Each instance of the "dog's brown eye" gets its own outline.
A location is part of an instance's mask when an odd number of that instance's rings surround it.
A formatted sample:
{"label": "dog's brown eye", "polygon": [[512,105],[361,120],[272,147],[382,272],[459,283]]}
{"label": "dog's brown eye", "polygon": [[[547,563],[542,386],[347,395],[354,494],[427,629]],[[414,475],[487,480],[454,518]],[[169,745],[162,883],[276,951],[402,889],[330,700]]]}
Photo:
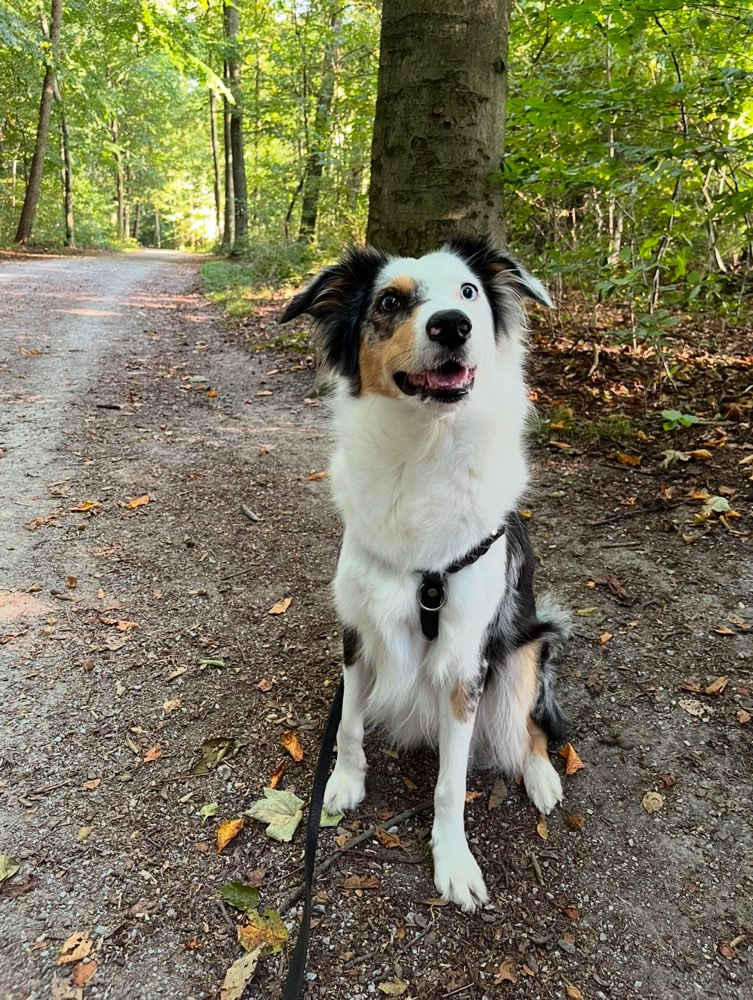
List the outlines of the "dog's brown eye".
{"label": "dog's brown eye", "polygon": [[386,294],[379,300],[379,307],[382,312],[389,313],[395,312],[400,307],[400,300],[393,294]]}
{"label": "dog's brown eye", "polygon": [[461,294],[462,298],[468,301],[474,301],[478,296],[478,289],[472,283],[466,283],[461,286]]}

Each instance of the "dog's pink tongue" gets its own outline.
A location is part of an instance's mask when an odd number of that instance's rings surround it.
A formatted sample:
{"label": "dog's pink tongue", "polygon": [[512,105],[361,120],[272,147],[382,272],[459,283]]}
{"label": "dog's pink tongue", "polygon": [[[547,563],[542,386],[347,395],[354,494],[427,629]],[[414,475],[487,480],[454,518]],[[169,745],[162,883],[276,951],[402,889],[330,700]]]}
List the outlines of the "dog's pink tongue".
{"label": "dog's pink tongue", "polygon": [[468,368],[461,368],[456,371],[446,373],[439,371],[428,371],[424,373],[427,386],[432,389],[451,389],[464,387],[470,380],[470,374]]}

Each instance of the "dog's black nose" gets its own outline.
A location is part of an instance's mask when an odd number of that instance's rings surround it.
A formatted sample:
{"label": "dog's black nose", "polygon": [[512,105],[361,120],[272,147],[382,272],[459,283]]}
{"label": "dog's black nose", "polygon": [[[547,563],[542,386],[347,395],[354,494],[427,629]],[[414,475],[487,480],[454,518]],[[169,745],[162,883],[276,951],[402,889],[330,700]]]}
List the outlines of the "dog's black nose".
{"label": "dog's black nose", "polygon": [[435,313],[429,318],[426,328],[429,339],[446,347],[457,347],[461,345],[470,337],[472,326],[470,319],[460,310],[447,310]]}

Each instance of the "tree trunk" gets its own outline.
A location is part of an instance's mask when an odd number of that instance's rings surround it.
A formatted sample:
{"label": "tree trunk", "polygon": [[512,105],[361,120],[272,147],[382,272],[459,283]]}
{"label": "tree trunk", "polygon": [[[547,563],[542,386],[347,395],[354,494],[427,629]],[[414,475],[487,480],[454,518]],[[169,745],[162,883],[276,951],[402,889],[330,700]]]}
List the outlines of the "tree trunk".
{"label": "tree trunk", "polygon": [[[225,192],[222,249],[227,253],[231,253],[235,240],[235,207],[233,173],[233,162],[231,132],[231,106],[227,97],[223,95],[223,128]],[[229,86],[228,64],[226,60],[223,70],[223,79],[226,85]]]}
{"label": "tree trunk", "polygon": [[299,242],[312,242],[314,238],[319,206],[319,200],[323,170],[329,143],[330,115],[334,94],[336,71],[337,41],[337,22],[338,12],[333,12],[330,23],[330,34],[326,42],[323,60],[321,82],[316,109],[313,131],[309,138],[309,147],[306,164],[299,237]]}
{"label": "tree trunk", "polygon": [[154,208],[154,239],[156,248],[161,248],[161,228],[160,209],[156,205]]}
{"label": "tree trunk", "polygon": [[248,235],[248,206],[243,141],[243,119],[240,54],[238,49],[239,13],[237,6],[226,1],[223,6],[225,37],[227,56],[227,74],[230,88],[234,101],[230,109],[230,141],[232,152],[233,191],[234,197],[234,222],[235,226],[233,248],[238,244],[246,242]]}
{"label": "tree trunk", "polygon": [[216,238],[219,240],[221,234],[222,208],[218,140],[216,99],[214,91],[210,87],[209,92],[210,131],[213,168],[213,183],[215,207]]}
{"label": "tree trunk", "polygon": [[114,156],[115,162],[114,169],[115,191],[117,218],[117,239],[124,239],[127,234],[125,227],[126,210],[125,203],[125,182],[123,160],[123,154],[118,144],[119,128],[117,119],[113,118],[110,122],[109,129],[114,149]]}
{"label": "tree trunk", "polygon": [[63,0],[52,0],[51,19],[51,27],[49,33],[50,54],[47,63],[42,90],[35,146],[22,209],[15,237],[15,243],[27,243],[31,238],[34,220],[41,187],[55,84],[55,65],[57,61],[62,15]]}
{"label": "tree trunk", "polygon": [[56,80],[54,90],[54,97],[59,106],[60,116],[61,178],[63,196],[64,238],[64,246],[75,247],[75,239],[73,205],[73,179],[69,135],[64,105],[60,89]]}
{"label": "tree trunk", "polygon": [[141,223],[142,206],[140,201],[138,201],[135,206],[134,214],[133,237],[134,241],[139,242]]}
{"label": "tree trunk", "polygon": [[422,0],[384,0],[383,7],[377,101],[373,141],[368,240],[382,250],[416,255],[431,250],[456,233],[465,231],[488,234],[499,243],[504,239],[500,169],[504,148],[504,123],[507,44],[511,0],[478,0],[473,4],[458,4],[453,0],[437,0],[429,6]]}

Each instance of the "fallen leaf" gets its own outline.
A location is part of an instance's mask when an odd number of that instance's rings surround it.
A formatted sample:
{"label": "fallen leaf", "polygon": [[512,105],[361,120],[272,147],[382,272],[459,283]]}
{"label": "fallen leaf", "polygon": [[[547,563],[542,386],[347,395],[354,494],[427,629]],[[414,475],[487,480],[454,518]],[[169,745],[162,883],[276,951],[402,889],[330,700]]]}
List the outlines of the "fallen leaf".
{"label": "fallen leaf", "polygon": [[708,461],[712,459],[712,452],[706,449],[696,449],[690,452],[690,456],[695,459],[703,461]]}
{"label": "fallen leaf", "polygon": [[241,746],[232,738],[219,737],[209,739],[203,742],[201,748],[201,759],[195,762],[191,767],[191,773],[196,776],[204,775],[217,766],[227,757],[232,757]]}
{"label": "fallen leaf", "polygon": [[284,760],[281,760],[275,768],[270,777],[266,786],[272,789],[276,789],[285,770],[286,764]]}
{"label": "fallen leaf", "polygon": [[489,812],[499,807],[505,800],[508,794],[508,790],[505,781],[501,777],[497,777],[494,782],[490,794],[487,807]]}
{"label": "fallen leaf", "polygon": [[259,690],[265,693],[269,692],[273,686],[273,682],[263,677],[256,685]]}
{"label": "fallen leaf", "polygon": [[289,730],[284,732],[281,741],[282,745],[296,762],[300,762],[304,756],[304,752],[300,742],[299,738],[295,732]]}
{"label": "fallen leaf", "polygon": [[238,959],[231,965],[226,974],[220,992],[220,1000],[240,1000],[256,969],[262,949],[258,947],[252,951]]}
{"label": "fallen leaf", "polygon": [[734,635],[736,634],[734,630],[725,625],[720,625],[714,629],[714,633],[722,635]]}
{"label": "fallen leaf", "polygon": [[660,468],[668,468],[676,461],[686,462],[690,460],[690,456],[687,452],[669,449],[661,452],[664,456],[664,460],[660,464]]}
{"label": "fallen leaf", "polygon": [[573,813],[566,816],[565,822],[569,829],[579,831],[585,824],[585,819],[583,815],[578,813]]}
{"label": "fallen leaf", "polygon": [[664,797],[659,793],[655,791],[648,791],[644,796],[642,800],[642,806],[647,813],[653,813],[661,809],[664,803]]}
{"label": "fallen leaf", "polygon": [[571,905],[563,907],[562,912],[568,919],[574,922],[578,920],[581,916],[580,911],[577,907]]}
{"label": "fallen leaf", "polygon": [[217,829],[217,853],[221,852],[240,832],[244,826],[244,820],[240,818],[223,821]]}
{"label": "fallen leaf", "polygon": [[481,791],[473,790],[475,791],[467,790],[465,794],[465,802],[468,803],[474,801],[482,795]]}
{"label": "fallen leaf", "polygon": [[86,790],[93,790],[97,788],[100,784],[102,779],[97,777],[96,779],[92,779],[83,783],[82,787]]}
{"label": "fallen leaf", "polygon": [[508,956],[500,966],[497,971],[497,975],[494,981],[496,985],[506,982],[513,984],[517,983],[518,978],[516,970],[517,964],[516,960],[514,956]]}
{"label": "fallen leaf", "polygon": [[367,889],[378,888],[380,884],[379,880],[373,876],[365,876],[353,875],[346,878],[343,883],[344,889]]}
{"label": "fallen leaf", "polygon": [[182,700],[178,697],[177,699],[167,700],[163,702],[162,708],[165,715],[168,715],[179,709],[182,705]]}
{"label": "fallen leaf", "polygon": [[329,474],[328,471],[315,471],[307,476],[307,481],[316,481],[321,480],[328,477]]}
{"label": "fallen leaf", "polygon": [[97,969],[97,964],[94,960],[87,962],[81,962],[75,966],[73,973],[72,981],[75,986],[81,988],[85,986],[93,976]]}
{"label": "fallen leaf", "polygon": [[20,869],[20,863],[11,857],[0,853],[0,884],[13,876]]}
{"label": "fallen leaf", "polygon": [[705,715],[710,714],[713,710],[708,706],[706,706],[696,699],[679,699],[678,702],[679,707],[689,714],[695,717],[702,717]]}
{"label": "fallen leaf", "polygon": [[629,454],[619,451],[615,451],[612,456],[621,464],[629,466],[639,466],[642,460],[642,456],[629,455]]}
{"label": "fallen leaf", "polygon": [[[409,777],[401,774],[401,780],[407,789],[410,791],[416,790],[417,786],[415,782]],[[466,801],[469,801],[467,797],[466,796]]]}
{"label": "fallen leaf", "polygon": [[604,632],[599,637],[599,641],[602,646],[609,642],[613,638],[613,634],[608,632]]}
{"label": "fallen leaf", "polygon": [[398,835],[390,833],[380,826],[376,826],[375,831],[375,836],[381,845],[389,849],[393,848],[402,847],[400,839]]}
{"label": "fallen leaf", "polygon": [[268,614],[275,615],[280,615],[285,613],[288,609],[292,601],[292,597],[286,597],[278,602],[268,609]]}
{"label": "fallen leaf", "polygon": [[220,893],[221,898],[227,903],[237,909],[245,913],[249,913],[255,911],[259,903],[260,897],[258,889],[237,881],[231,881],[222,886]]}
{"label": "fallen leaf", "polygon": [[[748,724],[753,716],[750,713],[743,709],[738,710],[736,717],[741,724]],[[0,881],[2,881],[1,877]]]}
{"label": "fallen leaf", "polygon": [[343,813],[330,814],[323,808],[320,815],[320,827],[327,828],[337,827],[344,817]]}
{"label": "fallen leaf", "polygon": [[449,905],[449,901],[441,897],[429,897],[420,901],[426,905],[434,907],[441,907]]}
{"label": "fallen leaf", "polygon": [[704,691],[705,694],[711,696],[717,696],[723,693],[729,682],[729,678],[725,676],[719,676],[706,687]]}
{"label": "fallen leaf", "polygon": [[91,834],[93,830],[93,826],[85,826],[80,828],[77,832],[76,836],[76,840],[80,842],[87,839]]}
{"label": "fallen leaf", "polygon": [[212,388],[208,390],[207,395],[208,398],[217,398],[219,395],[218,390]]}
{"label": "fallen leaf", "polygon": [[155,745],[147,751],[143,758],[143,762],[152,762],[158,759],[162,756],[162,751],[160,745]]}
{"label": "fallen leaf", "polygon": [[150,502],[150,498],[148,494],[133,498],[127,502],[127,507],[130,509],[135,509],[146,505]]}
{"label": "fallen leaf", "polygon": [[85,932],[76,932],[69,937],[59,949],[58,965],[75,963],[80,961],[89,955],[93,946],[93,942]]}
{"label": "fallen leaf", "polygon": [[565,772],[566,776],[570,776],[574,774],[585,767],[585,765],[573,747],[571,743],[567,743],[564,747],[559,750],[559,755],[565,759],[566,765]]}
{"label": "fallen leaf", "polygon": [[575,614],[581,617],[585,617],[593,615],[598,609],[595,607],[588,607],[586,608],[576,609]]}
{"label": "fallen leaf", "polygon": [[199,951],[203,949],[203,944],[200,939],[195,937],[188,940],[185,944],[186,949],[192,951]]}
{"label": "fallen leaf", "polygon": [[542,840],[547,841],[549,836],[549,831],[547,822],[545,816],[541,815],[537,824],[536,829],[537,833]]}
{"label": "fallen leaf", "polygon": [[394,996],[402,996],[408,988],[408,983],[402,980],[395,979],[379,983],[377,987],[379,991],[387,995]]}
{"label": "fallen leaf", "polygon": [[266,830],[266,835],[275,840],[286,842],[290,841],[302,818],[303,801],[291,792],[264,788],[264,794],[265,798],[256,802],[244,815],[268,824]]}
{"label": "fallen leaf", "polygon": [[204,804],[199,811],[199,815],[204,823],[209,818],[214,817],[217,813],[219,809],[218,803]]}
{"label": "fallen leaf", "polygon": [[91,501],[83,500],[76,506],[70,509],[73,512],[87,512],[102,505],[99,501]]}
{"label": "fallen leaf", "polygon": [[262,915],[252,911],[248,916],[248,923],[237,928],[238,940],[242,947],[247,951],[251,951],[261,947],[263,956],[281,951],[284,943],[288,940],[288,931],[279,913],[275,909],[267,908]]}
{"label": "fallen leaf", "polygon": [[568,983],[566,990],[566,994],[567,1000],[583,1000],[583,994],[581,990],[576,986]]}
{"label": "fallen leaf", "polygon": [[733,960],[735,957],[735,953],[733,949],[726,943],[720,943],[718,947],[718,951],[723,957],[729,961]]}
{"label": "fallen leaf", "polygon": [[66,585],[68,589],[76,589],[77,585],[77,577],[73,576],[66,576]]}

